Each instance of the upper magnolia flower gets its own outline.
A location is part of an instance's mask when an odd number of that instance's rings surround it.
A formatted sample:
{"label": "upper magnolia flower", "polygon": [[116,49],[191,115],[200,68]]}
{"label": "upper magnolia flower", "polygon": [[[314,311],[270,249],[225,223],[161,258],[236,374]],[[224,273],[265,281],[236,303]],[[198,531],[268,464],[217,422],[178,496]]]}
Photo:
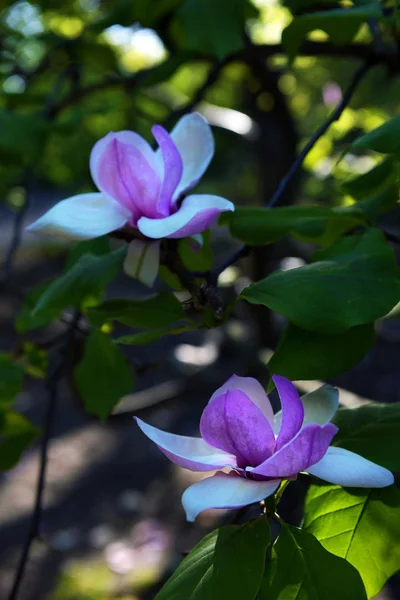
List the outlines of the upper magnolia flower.
{"label": "upper magnolia flower", "polygon": [[192,113],[181,118],[170,135],[161,125],[153,125],[152,132],[160,148],[156,151],[139,135],[131,131],[111,132],[95,144],[90,155],[90,172],[99,192],[77,195],[61,201],[30,226],[29,230],[78,240],[91,239],[108,233],[127,225],[137,229],[145,236],[152,239],[188,237],[202,232],[210,226],[221,212],[234,210],[234,204],[219,196],[202,194],[190,195],[179,202],[187,191],[196,185],[208,166],[214,152],[214,140],[209,125],[200,114]]}
{"label": "upper magnolia flower", "polygon": [[201,417],[200,426],[201,438],[181,436],[162,431],[136,418],[139,427],[160,449],[173,462],[192,471],[207,471],[228,467],[232,469],[229,473],[219,472],[190,486],[183,494],[182,501],[189,521],[193,521],[200,512],[209,508],[238,508],[261,500],[273,494],[283,479],[295,479],[299,472],[303,471],[334,484],[353,487],[383,487],[393,484],[394,478],[390,471],[354,453],[339,447],[330,447],[331,441],[339,429],[330,422],[338,407],[338,391],[329,386],[324,386],[300,399],[295,387],[288,379],[275,375],[273,379],[279,394],[282,410],[274,416],[270,402],[258,380],[233,375],[226,383],[213,394]]}

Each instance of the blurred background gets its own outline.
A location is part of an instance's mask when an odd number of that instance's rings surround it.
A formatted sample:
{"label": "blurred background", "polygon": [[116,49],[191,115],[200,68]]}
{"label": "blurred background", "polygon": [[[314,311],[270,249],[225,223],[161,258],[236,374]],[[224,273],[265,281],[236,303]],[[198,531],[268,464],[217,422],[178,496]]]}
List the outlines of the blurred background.
{"label": "blurred background", "polygon": [[[23,228],[61,198],[94,190],[87,163],[92,145],[111,130],[133,129],[152,142],[150,130],[155,122],[171,128],[186,111],[199,110],[213,126],[217,154],[197,190],[222,195],[237,204],[260,205],[266,203],[303,144],[340,101],[371,39],[368,29],[362,26],[351,48],[332,46],[323,31],[314,32],[292,65],[281,45],[281,33],[296,11],[318,9],[311,0],[253,0],[108,0],[43,0],[36,2],[0,2],[0,238],[2,261],[0,309],[0,351],[30,354],[27,384],[13,406],[40,427],[45,409],[46,342],[65,328],[69,315],[44,329],[19,336],[15,320],[24,305],[20,299],[62,272],[72,246],[24,232]],[[63,379],[50,452],[41,536],[34,544],[20,600],[63,600],[150,599],[186,553],[210,528],[233,519],[230,513],[205,512],[195,526],[186,524],[179,496],[195,475],[175,467],[140,433],[131,417],[137,413],[154,425],[180,434],[197,435],[200,414],[212,392],[233,373],[256,377],[267,384],[266,364],[286,322],[264,308],[239,304],[230,321],[219,329],[166,338],[145,347],[130,347],[127,353],[135,376],[135,392],[124,398],[106,424],[84,413],[70,376]],[[350,205],[354,200],[340,189],[344,180],[369,170],[377,158],[343,150],[361,133],[376,128],[400,109],[400,81],[395,70],[382,64],[370,70],[343,114],[307,155],[302,171],[283,196],[282,204]],[[6,598],[29,523],[39,462],[38,449],[32,446],[15,469],[0,475],[0,597]],[[343,405],[356,406],[368,399],[393,403],[399,400],[400,376],[398,365],[400,322],[395,319],[379,322],[377,342],[367,357],[352,370],[330,381],[340,387]],[[219,280],[226,302],[236,296],[242,287],[278,268],[291,268],[304,264],[313,248],[287,238],[268,248],[257,248],[237,266],[226,269]],[[149,289],[121,275],[108,290],[109,297],[147,297]],[[225,228],[213,228],[211,242],[217,264],[238,247]],[[301,479],[290,491],[284,505],[288,521],[299,524],[304,485]],[[73,348],[73,361],[80,359],[87,324],[82,321]],[[400,598],[395,580],[379,595],[380,600]],[[396,233],[400,230],[397,210],[386,216],[386,228]],[[311,391],[319,382],[299,382],[300,390]],[[155,289],[165,289],[168,274],[162,272]],[[322,0],[325,9],[340,3]]]}

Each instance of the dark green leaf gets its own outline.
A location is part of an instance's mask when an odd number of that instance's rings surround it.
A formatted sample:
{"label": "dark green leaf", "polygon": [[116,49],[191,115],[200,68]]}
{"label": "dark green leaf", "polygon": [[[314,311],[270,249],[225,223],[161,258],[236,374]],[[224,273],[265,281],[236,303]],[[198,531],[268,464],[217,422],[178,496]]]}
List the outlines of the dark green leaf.
{"label": "dark green leaf", "polygon": [[359,572],[363,580],[369,598],[378,594],[388,579],[400,568],[400,493],[394,485],[386,488],[370,490],[364,489],[344,489],[338,486],[312,485],[307,495],[305,507],[305,528],[319,539],[324,547],[331,552],[349,561]]}
{"label": "dark green leaf", "polygon": [[8,470],[14,467],[18,462],[22,454],[38,435],[39,429],[33,425],[22,415],[13,411],[8,411],[3,414],[4,418],[0,428],[0,471]]}
{"label": "dark green leaf", "polygon": [[184,0],[183,5],[176,11],[175,23],[184,39],[184,48],[191,50],[214,55],[221,60],[244,47],[245,39],[245,22],[249,5],[248,0],[208,0]]}
{"label": "dark green leaf", "polygon": [[355,140],[352,145],[353,147],[372,150],[382,153],[397,153],[400,149],[400,113],[379,127],[363,135]]}
{"label": "dark green leaf", "polygon": [[344,182],[342,185],[343,190],[357,200],[361,200],[382,192],[397,181],[398,174],[396,161],[391,157],[387,157],[366,173],[357,176]]}
{"label": "dark green leaf", "polygon": [[40,151],[41,147],[44,143],[49,126],[44,118],[35,114],[21,114],[3,109],[0,112],[0,129],[2,133],[0,137],[0,156],[4,155],[7,159],[11,158],[21,161],[26,164],[35,159]]}
{"label": "dark green leaf", "polygon": [[336,414],[333,421],[339,427],[339,431],[333,440],[333,444],[342,447],[359,454],[393,471],[400,471],[400,404],[371,403],[371,404],[352,409],[340,409]]}
{"label": "dark green leaf", "polygon": [[83,360],[75,369],[74,378],[85,408],[89,413],[94,414],[105,420],[119,400],[132,390],[134,383],[131,371],[124,355],[107,334],[96,330],[91,333],[86,342]]}
{"label": "dark green leaf", "polygon": [[199,245],[197,241],[189,238],[185,238],[179,241],[178,248],[179,255],[186,269],[195,272],[202,272],[210,270],[213,265],[214,258],[210,243],[210,236],[211,238],[210,229],[202,234],[203,240],[202,246]]}
{"label": "dark green leaf", "polygon": [[80,308],[98,299],[104,292],[106,286],[121,270],[127,247],[123,247],[106,255],[97,256],[90,254],[85,254],[64,274],[53,282],[40,297],[33,311],[34,316],[50,309],[59,312],[68,307]]}
{"label": "dark green leaf", "polygon": [[310,533],[292,526],[283,525],[279,536],[273,547],[271,559],[268,563],[259,595],[259,600],[339,600],[366,600],[365,590],[360,577],[355,568],[349,563],[326,551],[322,545]]}
{"label": "dark green leaf", "polygon": [[149,299],[139,300],[122,299],[106,301],[99,305],[86,311],[88,318],[94,327],[100,327],[106,322],[114,321],[115,320],[129,326],[139,328],[154,328],[163,327],[176,321],[187,320],[186,315],[182,306],[178,299],[170,292],[163,292]]}
{"label": "dark green leaf", "polygon": [[376,220],[381,215],[390,211],[396,207],[399,199],[399,190],[397,185],[391,185],[380,193],[360,201],[355,206],[363,211],[366,216],[372,220]]}
{"label": "dark green leaf", "polygon": [[361,361],[374,344],[375,337],[374,324],[360,325],[339,333],[333,334],[317,333],[301,329],[293,325],[289,324],[284,333],[268,366],[270,372],[279,374],[293,380],[329,379],[349,369]]}
{"label": "dark green leaf", "polygon": [[24,366],[25,372],[29,375],[34,378],[38,378],[43,379],[46,375],[47,370],[48,366],[48,359],[46,351],[35,344],[31,342],[24,342],[23,346],[24,356]]}
{"label": "dark green leaf", "polygon": [[241,526],[232,525],[217,529],[202,539],[186,558],[182,562],[175,572],[156,596],[154,600],[221,600],[225,598],[245,600],[254,600],[260,585],[264,568],[266,550],[270,543],[270,532],[267,519],[263,517],[256,520],[252,520]]}
{"label": "dark green leaf", "polygon": [[372,4],[368,4],[364,6],[342,9],[335,9],[327,11],[321,11],[296,17],[293,20],[282,33],[282,42],[288,54],[289,60],[293,60],[296,56],[299,49],[307,34],[316,29],[325,31],[333,43],[338,45],[347,43],[352,41],[362,24],[371,18],[378,19],[382,18],[382,12],[379,6]]}
{"label": "dark green leaf", "polygon": [[56,319],[59,313],[59,309],[50,307],[45,310],[41,310],[37,312],[33,312],[35,307],[40,299],[46,292],[49,287],[53,285],[54,280],[42,282],[27,294],[24,296],[22,303],[22,308],[15,321],[16,330],[20,333],[25,333],[33,329],[44,327]]}
{"label": "dark green leaf", "polygon": [[345,210],[341,208],[326,208],[318,206],[291,206],[289,207],[278,207],[273,209],[258,207],[237,207],[234,212],[224,213],[220,219],[221,223],[228,224],[232,235],[248,244],[257,245],[263,245],[273,243],[289,234],[299,240],[313,242],[322,246],[330,245],[335,239],[350,229],[365,222],[365,218],[360,210],[350,208]]}
{"label": "dark green leaf", "polygon": [[186,332],[193,331],[199,327],[196,325],[180,325],[176,326],[166,327],[155,329],[150,329],[134,334],[126,335],[122,336],[115,340],[117,343],[127,345],[142,345],[151,343],[167,335],[177,335]]}
{"label": "dark green leaf", "polygon": [[372,322],[388,313],[398,301],[400,297],[400,273],[395,261],[392,248],[388,245],[382,232],[376,229],[370,229],[360,236],[349,236],[339,240],[327,250],[317,252],[314,256],[317,262],[287,271],[276,271],[266,278],[245,288],[240,296],[252,304],[262,304],[283,315],[300,328],[322,333],[338,333],[355,326]]}
{"label": "dark green leaf", "polygon": [[23,366],[14,364],[12,358],[8,355],[4,353],[0,353],[0,407],[6,405],[10,404],[21,390],[24,377],[24,370]]}
{"label": "dark green leaf", "polygon": [[68,253],[66,264],[66,271],[70,270],[73,266],[83,256],[87,254],[98,256],[108,255],[111,251],[111,246],[109,238],[105,236],[93,239],[82,241],[75,244]]}

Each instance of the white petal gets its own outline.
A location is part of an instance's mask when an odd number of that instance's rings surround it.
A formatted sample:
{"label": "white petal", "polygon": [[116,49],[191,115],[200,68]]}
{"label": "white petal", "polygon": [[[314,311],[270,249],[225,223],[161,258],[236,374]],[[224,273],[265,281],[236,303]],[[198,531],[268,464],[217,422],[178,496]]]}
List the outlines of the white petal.
{"label": "white petal", "polygon": [[263,413],[270,423],[272,424],[274,419],[272,406],[264,389],[260,383],[255,379],[251,377],[241,377],[233,374],[223,385],[214,392],[209,401],[210,402],[215,398],[225,393],[229,389],[238,389],[247,395],[252,401]]}
{"label": "white petal", "polygon": [[150,242],[146,242],[135,238],[129,245],[123,268],[125,273],[129,276],[137,279],[149,287],[152,287],[157,276],[159,267],[160,247],[160,241]]}
{"label": "white petal", "polygon": [[207,168],[214,154],[214,141],[211,129],[207,121],[198,113],[192,113],[182,117],[171,132],[171,136],[181,156],[183,163],[183,172],[182,177],[174,195],[174,200],[177,200],[182,193],[197,184],[197,183]]}
{"label": "white petal", "polygon": [[83,240],[95,238],[111,232],[124,226],[130,217],[129,212],[114,201],[101,193],[90,193],[71,197],[58,203],[26,229],[36,233],[63,237],[75,240]]}
{"label": "white petal", "polygon": [[200,194],[202,195],[191,195],[185,198],[181,206],[177,212],[171,216],[159,219],[152,219],[145,217],[141,217],[138,221],[137,225],[142,234],[150,238],[159,239],[168,237],[173,238],[178,238],[189,237],[202,232],[209,228],[221,212],[235,210],[233,203],[219,196]]}
{"label": "white petal", "polygon": [[[337,410],[339,405],[339,393],[337,389],[327,384],[301,397],[304,408],[304,416],[303,427],[308,424],[313,423],[323,425],[330,422]],[[280,429],[282,416],[282,411],[275,413],[274,432],[277,435]]]}
{"label": "white petal", "polygon": [[134,146],[142,153],[152,168],[158,172],[159,164],[154,152],[148,142],[135,132],[124,130],[126,131],[111,132],[96,142],[92,149],[90,157],[90,169],[93,181],[100,190],[98,171],[98,162],[103,152],[111,140],[117,139],[120,142]]}
{"label": "white petal", "polygon": [[394,480],[393,474],[388,470],[370,461],[359,455],[345,449],[338,447],[330,447],[324,457],[317,463],[307,469],[308,473],[331,483],[347,487],[381,488],[393,484]]}
{"label": "white petal", "polygon": [[184,436],[168,433],[146,423],[139,418],[135,417],[137,423],[145,435],[156,444],[165,455],[173,462],[184,468],[196,471],[208,471],[226,467],[236,467],[236,458],[232,455],[212,447],[201,438],[197,438],[188,436]]}
{"label": "white petal", "polygon": [[204,510],[212,508],[224,508],[229,509],[238,508],[258,502],[274,493],[280,484],[280,480],[260,481],[255,481],[244,478],[233,472],[227,474],[222,472],[218,472],[213,476],[202,480],[189,487],[184,493],[182,497],[182,503],[186,513],[187,520],[193,522],[196,518],[198,514]]}

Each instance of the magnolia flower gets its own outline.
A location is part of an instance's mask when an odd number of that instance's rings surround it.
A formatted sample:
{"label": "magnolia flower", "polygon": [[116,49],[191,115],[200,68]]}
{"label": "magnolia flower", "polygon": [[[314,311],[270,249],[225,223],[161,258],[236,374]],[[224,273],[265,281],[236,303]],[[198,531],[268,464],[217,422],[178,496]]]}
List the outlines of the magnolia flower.
{"label": "magnolia flower", "polygon": [[[126,226],[130,227],[151,239],[191,237],[206,231],[222,211],[234,211],[234,205],[222,197],[206,194],[197,194],[184,197],[187,191],[196,185],[207,168],[214,153],[214,142],[211,130],[205,119],[199,113],[192,113],[181,118],[170,135],[161,125],[153,125],[152,132],[159,146],[156,151],[139,135],[131,131],[111,132],[94,145],[90,158],[90,169],[93,181],[100,192],[76,195],[61,201],[27,228],[31,231],[79,240],[96,238]],[[147,243],[136,239],[129,251],[125,269],[129,274],[138,276],[151,284],[157,273],[159,261],[159,242]]]}
{"label": "magnolia flower", "polygon": [[334,484],[352,487],[383,487],[393,484],[394,478],[390,471],[354,453],[339,447],[330,447],[330,443],[339,429],[330,422],[338,407],[338,391],[326,385],[300,399],[297,390],[289,380],[278,375],[272,376],[281,400],[281,411],[274,415],[268,398],[260,383],[254,379],[234,375],[213,394],[201,417],[200,424],[201,438],[182,436],[164,432],[136,418],[137,423],[146,436],[150,438],[169,459],[180,466],[195,471],[209,471],[227,467],[231,469],[228,473],[221,471],[190,486],[183,494],[182,501],[188,520],[192,522],[201,511],[211,508],[237,508],[257,502],[273,494],[283,479],[295,479],[301,470]]}

